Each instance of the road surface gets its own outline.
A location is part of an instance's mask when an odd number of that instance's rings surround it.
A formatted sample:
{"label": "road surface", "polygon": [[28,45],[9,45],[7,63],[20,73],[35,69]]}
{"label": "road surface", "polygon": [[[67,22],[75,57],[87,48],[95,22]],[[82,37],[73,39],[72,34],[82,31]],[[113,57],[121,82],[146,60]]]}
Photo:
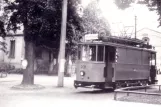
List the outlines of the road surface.
{"label": "road surface", "polygon": [[68,106],[72,107],[81,106],[87,107],[85,106],[92,106],[96,107],[101,106],[106,107],[110,105],[115,107],[124,106],[131,106],[129,107],[138,106],[144,106],[148,107],[157,106],[159,107],[161,105],[155,105],[139,103],[132,103],[127,102],[115,101],[113,99],[113,95],[114,93],[110,90],[105,91],[88,89],[81,88],[75,89],[73,85],[73,80],[76,78],[72,77],[65,77],[64,82],[64,87],[62,88],[58,88],[57,85],[57,78],[56,76],[52,76],[36,75],[35,78],[35,84],[38,84],[43,86],[46,88],[39,90],[25,90],[14,90],[10,88],[13,86],[18,85],[21,83],[22,79],[22,75],[10,74],[5,78],[0,78],[0,107],[55,107],[61,107]]}

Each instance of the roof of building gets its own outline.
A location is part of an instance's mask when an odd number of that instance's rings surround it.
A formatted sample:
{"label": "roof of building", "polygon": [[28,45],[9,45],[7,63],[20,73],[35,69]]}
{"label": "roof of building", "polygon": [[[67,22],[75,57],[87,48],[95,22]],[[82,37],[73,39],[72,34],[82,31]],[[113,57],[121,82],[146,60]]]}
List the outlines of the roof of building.
{"label": "roof of building", "polygon": [[[145,29],[158,33],[159,35],[151,35],[156,37],[161,38],[161,32],[149,28],[143,28],[137,31],[137,32],[139,32]],[[160,35],[160,36],[159,36]]]}
{"label": "roof of building", "polygon": [[145,29],[147,29],[157,33],[160,33],[161,35],[161,32],[148,28],[143,28],[137,31],[138,32],[139,32]]}

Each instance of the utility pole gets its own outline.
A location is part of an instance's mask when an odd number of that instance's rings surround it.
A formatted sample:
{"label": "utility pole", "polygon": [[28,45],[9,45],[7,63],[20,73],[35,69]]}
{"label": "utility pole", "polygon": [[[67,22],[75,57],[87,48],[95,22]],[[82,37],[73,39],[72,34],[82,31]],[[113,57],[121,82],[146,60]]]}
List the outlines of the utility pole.
{"label": "utility pole", "polygon": [[135,40],[137,36],[136,31],[137,33],[137,16],[135,16]]}
{"label": "utility pole", "polygon": [[58,73],[58,85],[57,83],[58,87],[63,87],[64,85],[64,75],[65,61],[65,46],[66,34],[66,30],[67,16],[67,7],[68,1],[67,0],[63,0],[62,9],[62,16],[61,29],[61,33],[60,44],[59,55],[58,59],[59,57],[58,62],[59,60]]}

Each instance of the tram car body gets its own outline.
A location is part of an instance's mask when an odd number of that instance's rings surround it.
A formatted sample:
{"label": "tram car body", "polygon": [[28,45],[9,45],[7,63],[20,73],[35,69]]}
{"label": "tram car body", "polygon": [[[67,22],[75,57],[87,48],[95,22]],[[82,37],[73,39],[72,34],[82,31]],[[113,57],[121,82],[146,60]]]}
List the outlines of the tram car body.
{"label": "tram car body", "polygon": [[117,37],[111,38],[107,37],[109,38],[105,38],[100,41],[84,42],[78,43],[78,58],[76,66],[76,79],[74,83],[75,88],[80,87],[90,87],[104,89],[108,87],[112,87],[113,89],[121,87],[131,86],[138,85],[154,84],[157,82],[156,77],[156,53],[153,49],[152,50],[150,45],[145,45],[143,41],[139,40],[125,39],[121,39]]}

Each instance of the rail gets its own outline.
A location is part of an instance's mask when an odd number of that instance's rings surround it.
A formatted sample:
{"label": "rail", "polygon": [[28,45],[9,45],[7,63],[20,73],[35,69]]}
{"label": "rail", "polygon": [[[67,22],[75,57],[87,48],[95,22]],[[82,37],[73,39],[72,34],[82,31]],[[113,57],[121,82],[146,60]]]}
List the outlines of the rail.
{"label": "rail", "polygon": [[[128,97],[130,93],[133,94],[137,94],[148,95],[152,95],[161,96],[161,94],[159,93],[151,93],[147,92],[147,89],[154,86],[158,86],[159,87],[159,91],[161,91],[161,85],[157,85],[159,84],[155,85],[151,85],[145,86],[141,86],[129,87],[117,89],[114,91],[114,100],[117,100],[117,97],[118,93],[127,93],[127,95]],[[132,91],[130,90],[135,90],[136,89],[145,89],[145,92],[142,92]]]}

